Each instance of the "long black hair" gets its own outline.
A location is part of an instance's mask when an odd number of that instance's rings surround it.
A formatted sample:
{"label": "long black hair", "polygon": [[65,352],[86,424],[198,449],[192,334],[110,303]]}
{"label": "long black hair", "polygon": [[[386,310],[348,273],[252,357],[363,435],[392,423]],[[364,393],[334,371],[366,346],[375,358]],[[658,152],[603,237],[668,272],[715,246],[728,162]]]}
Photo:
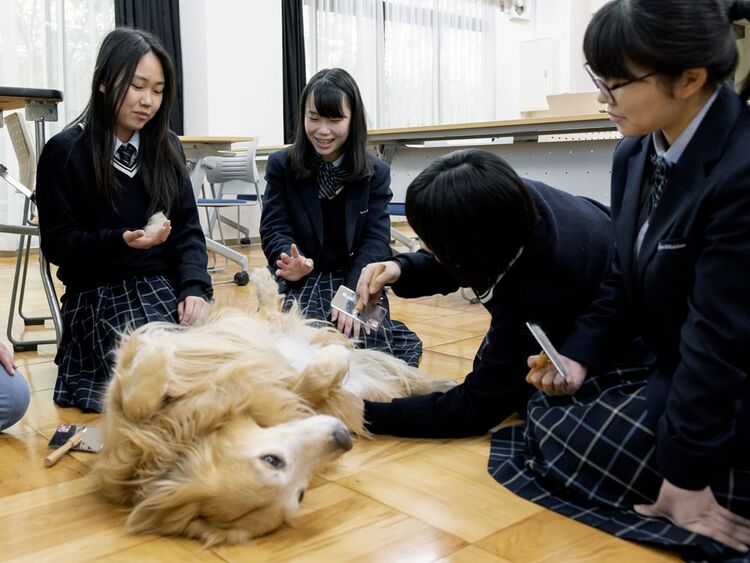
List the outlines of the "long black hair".
{"label": "long black hair", "polygon": [[[685,69],[706,67],[707,73],[706,88],[712,88],[730,78],[737,65],[738,57],[732,21],[750,17],[750,2],[739,0],[612,0],[601,8],[594,16],[588,26],[584,38],[584,53],[587,61],[596,74],[605,78],[637,79],[629,65],[635,65],[647,71],[655,72],[669,81],[676,79]],[[750,92],[750,73],[740,95],[746,101]]]}
{"label": "long black hair", "polygon": [[538,217],[536,208],[525,184],[508,163],[495,154],[478,150],[461,150],[446,155],[434,161],[411,182],[406,193],[405,205],[408,222],[420,238],[442,264],[465,286],[471,287],[481,295],[491,289],[500,275],[510,266],[522,247],[529,243]]}
{"label": "long black hair", "polygon": [[129,88],[140,59],[148,53],[153,53],[161,64],[165,81],[161,106],[157,112],[140,131],[140,144],[139,148],[140,170],[146,187],[151,197],[151,212],[162,210],[168,213],[178,196],[180,184],[187,175],[184,159],[169,128],[170,113],[175,94],[175,70],[171,58],[159,40],[148,32],[127,28],[117,28],[105,36],[98,54],[93,75],[90,100],[82,112],[70,126],[83,125],[82,133],[90,145],[94,164],[96,191],[102,202],[113,205],[117,184],[112,164],[118,113]]}
{"label": "long black hair", "polygon": [[367,125],[366,113],[358,86],[352,76],[346,71],[340,68],[319,70],[307,83],[300,96],[294,140],[290,150],[290,157],[293,168],[303,178],[311,175],[314,148],[307,137],[304,124],[307,105],[309,96],[313,96],[316,111],[322,118],[343,118],[343,99],[347,100],[351,113],[348,138],[345,143],[342,164],[342,168],[349,173],[345,181],[350,182],[371,175],[373,170],[366,153]]}

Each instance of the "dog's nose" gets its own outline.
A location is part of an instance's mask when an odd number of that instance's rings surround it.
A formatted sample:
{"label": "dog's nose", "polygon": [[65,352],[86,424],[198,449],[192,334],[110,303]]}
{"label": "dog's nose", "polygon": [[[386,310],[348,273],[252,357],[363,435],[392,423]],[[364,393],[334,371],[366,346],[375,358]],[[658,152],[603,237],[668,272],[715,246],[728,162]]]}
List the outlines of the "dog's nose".
{"label": "dog's nose", "polygon": [[350,434],[348,430],[342,425],[338,425],[332,434],[333,439],[336,445],[342,450],[347,451],[352,448],[352,439]]}

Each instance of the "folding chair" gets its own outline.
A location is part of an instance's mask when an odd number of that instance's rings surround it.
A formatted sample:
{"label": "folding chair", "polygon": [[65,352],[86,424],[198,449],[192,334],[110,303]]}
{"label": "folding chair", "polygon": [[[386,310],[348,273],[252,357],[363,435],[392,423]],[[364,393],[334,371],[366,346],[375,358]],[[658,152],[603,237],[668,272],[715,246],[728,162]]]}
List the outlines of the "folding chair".
{"label": "folding chair", "polygon": [[[39,249],[40,269],[42,283],[51,313],[49,317],[34,317],[26,315],[23,310],[32,237],[39,236],[38,222],[34,214],[34,194],[31,188],[35,185],[36,173],[36,161],[34,149],[24,125],[16,112],[5,117],[4,122],[10,136],[13,148],[18,161],[21,181],[15,180],[4,166],[0,165],[0,176],[17,191],[25,196],[23,215],[21,225],[0,225],[1,231],[20,235],[7,327],[7,335],[16,353],[35,349],[42,344],[59,344],[62,333],[62,323],[59,303],[52,279],[49,263]],[[15,338],[13,334],[13,326],[16,314],[20,316],[25,326],[44,325],[46,320],[53,320],[56,335],[55,339],[39,339],[23,340]]]}
{"label": "folding chair", "polygon": [[[222,228],[222,223],[237,230],[237,239],[240,244],[250,244],[249,229],[240,223],[241,208],[257,205],[262,210],[262,202],[259,185],[260,181],[255,158],[258,139],[254,138],[249,144],[246,153],[234,156],[220,157],[207,157],[202,159],[200,164],[205,170],[205,178],[209,184],[211,192],[211,198],[198,198],[197,205],[206,209],[209,239],[208,248],[216,254],[223,256],[227,260],[239,262],[243,270],[234,275],[234,283],[245,286],[249,280],[247,269],[247,257],[227,247]],[[236,198],[225,198],[227,182],[237,181],[252,185],[254,189],[251,193],[235,193]],[[237,212],[237,220],[235,221],[221,214],[221,209],[235,208]],[[218,227],[220,243],[214,240],[214,227]],[[220,271],[224,268],[214,266],[213,271]]]}
{"label": "folding chair", "polygon": [[[410,237],[409,236],[393,227],[393,222],[392,218],[395,216],[401,216],[405,217],[405,203],[388,203],[388,212],[391,218],[391,225],[390,229],[391,237],[394,241],[398,242],[406,246],[409,252],[415,252],[421,248],[421,246],[418,239]],[[392,245],[392,251],[396,254],[398,252]]]}

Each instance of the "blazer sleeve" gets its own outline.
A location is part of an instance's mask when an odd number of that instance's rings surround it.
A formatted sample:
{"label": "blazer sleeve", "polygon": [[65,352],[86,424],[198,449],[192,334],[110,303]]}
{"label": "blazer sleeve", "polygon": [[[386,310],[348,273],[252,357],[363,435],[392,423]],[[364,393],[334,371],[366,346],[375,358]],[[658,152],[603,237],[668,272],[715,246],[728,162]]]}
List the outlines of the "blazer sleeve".
{"label": "blazer sleeve", "polygon": [[630,301],[625,289],[620,267],[619,255],[616,248],[609,274],[600,286],[597,296],[588,312],[577,320],[574,332],[568,337],[560,348],[561,353],[590,368],[602,370],[608,368],[627,351],[633,340],[634,335]]}
{"label": "blazer sleeve", "polygon": [[537,351],[526,334],[523,321],[514,316],[501,313],[494,315],[490,328],[474,360],[472,371],[466,377],[463,383],[444,393],[437,393],[394,400],[388,403],[365,402],[364,416],[368,430],[374,433],[406,437],[445,438],[456,438],[484,434],[524,405],[534,388],[524,381],[527,371],[526,358]]}
{"label": "blazer sleeve", "polygon": [[207,271],[207,253],[205,237],[200,222],[196,202],[191,183],[185,170],[185,176],[182,182],[178,198],[170,217],[172,228],[168,241],[171,245],[175,280],[177,284],[176,290],[178,302],[182,302],[187,296],[195,296],[210,300],[212,296],[212,288],[211,279]]}
{"label": "blazer sleeve", "polygon": [[93,177],[84,180],[88,185],[82,184],[81,179],[75,180],[70,169],[74,160],[81,155],[71,155],[71,150],[79,150],[79,147],[72,147],[53,137],[45,146],[40,157],[37,170],[36,203],[39,211],[40,243],[42,252],[51,263],[68,267],[91,264],[92,260],[106,262],[113,256],[124,252],[128,248],[122,237],[126,229],[102,229],[94,231],[82,230],[76,218],[75,209],[81,205],[84,198],[94,197]]}
{"label": "blazer sleeve", "polygon": [[460,288],[460,284],[435,258],[432,254],[424,250],[410,253],[402,253],[388,259],[397,262],[401,268],[401,274],[397,282],[392,285],[393,292],[400,297],[411,298],[439,294],[447,295],[456,291]]}
{"label": "blazer sleeve", "polygon": [[737,418],[747,390],[748,364],[748,344],[750,340],[750,316],[747,281],[750,277],[750,238],[747,231],[750,218],[750,165],[745,164],[730,173],[713,200],[695,269],[695,282],[689,299],[687,316],[680,333],[679,362],[674,372],[665,410],[657,424],[657,460],[665,478],[677,486],[695,490],[707,486],[717,463],[725,458],[728,443],[735,435]]}
{"label": "blazer sleeve", "polygon": [[376,163],[375,173],[369,183],[369,196],[368,211],[362,231],[354,251],[354,259],[345,280],[345,285],[351,289],[355,289],[362,269],[369,263],[382,261],[390,255],[390,220],[387,207],[393,195],[390,189],[390,169],[388,165],[380,161]]}
{"label": "blazer sleeve", "polygon": [[271,268],[275,270],[275,264],[282,252],[289,252],[291,244],[295,242],[288,202],[287,186],[288,188],[286,159],[287,151],[282,151],[271,155],[268,161],[265,175],[266,185],[264,196],[264,203],[259,230],[263,252]]}

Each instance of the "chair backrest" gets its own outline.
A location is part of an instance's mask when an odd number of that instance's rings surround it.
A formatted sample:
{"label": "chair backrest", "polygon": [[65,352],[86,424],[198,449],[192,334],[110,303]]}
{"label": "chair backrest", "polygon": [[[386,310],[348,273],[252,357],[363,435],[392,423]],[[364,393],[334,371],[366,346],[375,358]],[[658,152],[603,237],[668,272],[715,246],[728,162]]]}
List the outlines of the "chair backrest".
{"label": "chair backrest", "polygon": [[10,113],[4,118],[4,122],[10,137],[11,141],[19,166],[19,181],[33,191],[35,186],[36,172],[36,163],[35,150],[25,123],[19,116],[19,113]]}
{"label": "chair backrest", "polygon": [[218,184],[228,182],[234,180],[238,180],[254,184],[259,183],[259,174],[256,162],[256,151],[258,143],[258,138],[256,137],[249,143],[246,154],[239,154],[235,156],[219,157],[208,157],[202,160],[202,164],[205,168],[206,174],[206,180],[211,184]]}

